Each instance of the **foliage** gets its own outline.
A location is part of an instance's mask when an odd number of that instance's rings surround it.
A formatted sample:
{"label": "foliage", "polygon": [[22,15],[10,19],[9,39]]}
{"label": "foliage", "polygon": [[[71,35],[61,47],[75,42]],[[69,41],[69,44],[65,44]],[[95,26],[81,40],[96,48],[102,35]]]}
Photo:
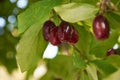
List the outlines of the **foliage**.
{"label": "foliage", "polygon": [[[54,80],[58,78],[62,79],[63,80],[113,80],[116,76],[118,79],[115,80],[120,80],[118,76],[120,72],[120,64],[119,62],[120,58],[119,54],[115,54],[108,56],[106,56],[107,50],[113,47],[116,43],[120,46],[120,40],[118,39],[120,36],[120,22],[119,24],[120,18],[120,12],[119,14],[120,9],[119,0],[111,0],[111,3],[115,5],[110,7],[109,6],[109,11],[104,13],[104,15],[107,19],[110,25],[110,36],[108,39],[101,41],[96,40],[93,33],[92,28],[92,23],[94,18],[100,11],[100,6],[97,6],[98,0],[39,0],[41,1],[37,1],[34,3],[30,3],[33,4],[20,14],[18,16],[18,30],[21,35],[20,41],[19,41],[18,45],[16,58],[22,72],[28,71],[28,72],[37,66],[38,62],[43,60],[46,64],[48,70],[47,73],[39,80]],[[79,36],[79,41],[74,45],[68,44],[66,44],[70,46],[69,48],[65,49],[68,54],[64,56],[64,51],[60,50],[63,48],[60,44],[58,54],[54,59],[44,59],[42,58],[44,51],[47,46],[48,42],[46,42],[43,38],[42,33],[42,29],[43,23],[50,19],[55,22],[56,26],[57,25],[63,20],[68,22],[73,25],[78,32]],[[114,9],[116,5],[118,11],[113,10],[113,7]],[[67,47],[65,43],[61,44],[66,47]],[[15,45],[18,41],[18,40],[13,44]],[[0,38],[1,41],[3,39],[1,38]],[[118,49],[120,49],[120,47],[119,46]],[[1,6],[0,9],[1,11]],[[1,13],[2,14],[5,12]]]}
{"label": "foliage", "polygon": [[[119,65],[118,61],[120,57],[120,56],[116,56],[117,59],[113,60],[113,57],[115,58],[115,56],[112,56],[108,57],[106,55],[107,50],[111,48],[117,43],[118,43],[118,39],[120,35],[119,30],[120,30],[119,25],[120,25],[119,20],[120,15],[113,12],[106,13],[104,14],[108,20],[110,25],[111,31],[110,37],[107,40],[101,41],[96,40],[91,30],[92,28],[92,21],[97,13],[98,13],[100,8],[96,7],[97,0],[91,0],[93,1],[85,0],[72,0],[68,1],[62,0],[55,1],[57,0],[42,0],[44,1],[39,1],[34,4],[31,6],[25,11],[18,16],[18,29],[20,33],[24,33],[19,43],[19,47],[17,51],[17,59],[22,71],[26,71],[37,65],[38,60],[42,59],[43,52],[46,46],[46,42],[43,39],[41,31],[42,26],[45,21],[51,18],[56,23],[59,18],[70,23],[75,26],[75,27],[78,31],[80,39],[79,40],[75,45],[71,45],[72,47],[70,49],[72,48],[71,55],[67,56],[61,55],[56,56],[56,58],[52,60],[48,60],[46,61],[48,69],[48,71],[44,77],[40,80],[45,80],[59,78],[63,80],[79,80],[79,76],[81,80],[100,80],[112,74],[117,71],[118,68],[119,70]],[[55,15],[59,15],[59,17],[57,16]],[[62,54],[61,50],[60,53]],[[64,68],[64,69],[61,68],[65,67]]]}

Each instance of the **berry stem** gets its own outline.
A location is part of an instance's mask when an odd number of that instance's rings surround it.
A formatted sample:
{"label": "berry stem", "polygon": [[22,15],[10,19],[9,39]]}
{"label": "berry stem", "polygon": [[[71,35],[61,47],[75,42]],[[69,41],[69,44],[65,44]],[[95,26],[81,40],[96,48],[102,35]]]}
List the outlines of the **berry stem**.
{"label": "berry stem", "polygon": [[53,18],[54,14],[54,10],[52,9],[50,13],[49,21],[50,20]]}
{"label": "berry stem", "polygon": [[52,12],[57,15],[55,16],[57,17],[62,21],[63,21],[59,15],[58,15],[54,9],[52,9]]}
{"label": "berry stem", "polygon": [[100,14],[102,14],[107,11],[108,5],[110,4],[110,0],[101,0],[101,4],[100,2],[101,5],[100,10]]}
{"label": "berry stem", "polygon": [[99,0],[101,1],[96,4],[99,6],[100,6],[100,10],[99,14],[103,14],[105,12],[114,11],[118,11],[118,8],[117,8],[120,3],[120,0],[116,3],[116,6],[115,4],[110,1],[112,0]]}

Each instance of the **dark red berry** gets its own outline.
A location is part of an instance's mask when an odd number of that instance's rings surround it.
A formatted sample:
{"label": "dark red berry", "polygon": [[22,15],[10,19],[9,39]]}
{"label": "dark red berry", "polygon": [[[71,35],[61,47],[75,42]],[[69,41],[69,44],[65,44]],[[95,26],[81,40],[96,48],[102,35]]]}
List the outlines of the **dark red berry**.
{"label": "dark red berry", "polygon": [[113,54],[116,54],[116,50],[112,48],[113,49],[109,49],[107,52],[107,56],[109,56]]}
{"label": "dark red berry", "polygon": [[62,21],[58,29],[58,37],[61,42],[68,42],[73,44],[77,42],[78,40],[78,33],[76,29],[75,31],[75,28],[67,22],[63,21]]}
{"label": "dark red berry", "polygon": [[68,23],[64,21],[62,21],[58,29],[58,37],[61,42],[66,42],[70,39],[71,35],[72,32],[70,31],[74,31],[71,29],[73,29],[71,25]]}
{"label": "dark red berry", "polygon": [[69,41],[68,39],[69,43],[73,44],[77,42],[79,39],[78,33],[76,29],[73,27],[73,32],[70,33],[72,33],[70,38]]}
{"label": "dark red berry", "polygon": [[96,16],[93,22],[93,30],[95,37],[99,40],[103,40],[108,38],[109,37],[109,33],[110,29],[109,28],[109,24],[106,18],[102,15],[97,15],[99,16]]}
{"label": "dark red berry", "polygon": [[59,45],[61,43],[59,39],[58,38],[58,33],[57,35],[58,29],[58,27],[57,27],[53,28],[53,29],[50,33],[50,35],[49,40],[51,44],[55,45]]}
{"label": "dark red berry", "polygon": [[51,21],[50,20],[46,21],[43,25],[43,30],[42,28],[43,34],[43,36],[46,41],[50,41],[49,40],[50,33],[55,26],[55,24]]}

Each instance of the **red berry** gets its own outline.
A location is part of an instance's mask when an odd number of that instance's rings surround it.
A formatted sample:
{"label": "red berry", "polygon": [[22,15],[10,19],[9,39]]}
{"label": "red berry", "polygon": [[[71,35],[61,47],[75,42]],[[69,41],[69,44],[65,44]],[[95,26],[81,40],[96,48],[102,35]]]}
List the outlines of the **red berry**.
{"label": "red berry", "polygon": [[73,44],[77,42],[79,39],[78,33],[76,29],[73,27],[73,31],[69,40],[68,39],[69,43]]}
{"label": "red berry", "polygon": [[99,16],[96,16],[93,22],[93,30],[95,37],[99,40],[103,40],[108,38],[109,37],[109,33],[110,29],[109,28],[109,24],[106,18],[102,15],[97,15]]}
{"label": "red berry", "polygon": [[43,34],[43,36],[46,41],[50,41],[49,40],[50,33],[55,26],[55,24],[51,21],[50,20],[46,21],[43,25],[43,30],[42,28]]}
{"label": "red berry", "polygon": [[72,26],[68,23],[64,21],[62,22],[61,23],[58,29],[58,37],[61,42],[67,42],[70,38],[71,36]]}
{"label": "red berry", "polygon": [[116,50],[112,48],[113,49],[109,49],[107,52],[107,56],[114,54],[116,54]]}
{"label": "red berry", "polygon": [[58,37],[61,42],[68,42],[73,44],[77,42],[78,40],[78,33],[76,29],[75,31],[75,28],[71,25],[68,23],[64,21],[62,22],[61,23],[58,29]]}
{"label": "red berry", "polygon": [[58,38],[58,33],[57,35],[58,27],[57,27],[53,28],[53,29],[50,33],[49,42],[50,40],[51,44],[55,45],[59,45],[61,43],[59,39]]}

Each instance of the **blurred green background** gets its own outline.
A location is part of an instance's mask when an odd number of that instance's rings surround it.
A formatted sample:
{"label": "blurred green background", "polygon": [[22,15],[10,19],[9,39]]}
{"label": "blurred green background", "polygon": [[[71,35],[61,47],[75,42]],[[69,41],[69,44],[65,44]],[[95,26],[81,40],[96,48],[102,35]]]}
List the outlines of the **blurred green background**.
{"label": "blurred green background", "polygon": [[27,7],[27,6],[36,1],[38,0],[0,0],[0,80],[23,80],[21,79],[25,77],[21,77],[26,73],[21,73],[19,69],[17,67],[16,56],[16,52],[17,44],[20,38],[20,35],[18,34],[17,27],[17,15],[24,11]]}

